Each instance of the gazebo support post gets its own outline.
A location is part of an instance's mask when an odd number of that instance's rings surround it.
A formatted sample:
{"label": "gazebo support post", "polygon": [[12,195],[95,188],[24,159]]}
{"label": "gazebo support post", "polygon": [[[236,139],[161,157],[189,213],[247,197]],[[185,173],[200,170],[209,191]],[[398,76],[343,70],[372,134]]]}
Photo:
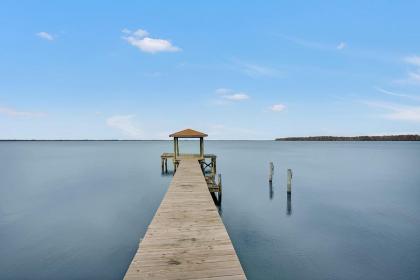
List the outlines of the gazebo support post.
{"label": "gazebo support post", "polygon": [[204,158],[204,141],[203,137],[200,137],[200,158]]}

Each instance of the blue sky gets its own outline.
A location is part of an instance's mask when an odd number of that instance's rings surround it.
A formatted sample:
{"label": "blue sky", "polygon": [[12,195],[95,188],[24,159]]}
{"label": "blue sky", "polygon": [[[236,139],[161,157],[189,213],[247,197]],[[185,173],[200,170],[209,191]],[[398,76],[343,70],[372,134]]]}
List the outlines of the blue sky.
{"label": "blue sky", "polygon": [[409,133],[420,133],[420,5],[420,1],[288,1],[134,1],[0,1],[0,139],[167,139],[168,133],[189,127],[206,132],[214,139],[269,139],[285,136],[328,135],[363,135]]}

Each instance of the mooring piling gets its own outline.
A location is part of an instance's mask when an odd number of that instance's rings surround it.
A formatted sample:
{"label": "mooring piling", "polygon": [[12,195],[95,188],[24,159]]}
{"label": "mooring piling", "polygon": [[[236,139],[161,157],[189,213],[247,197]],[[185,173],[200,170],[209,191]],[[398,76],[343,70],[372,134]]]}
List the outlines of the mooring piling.
{"label": "mooring piling", "polygon": [[270,162],[269,167],[269,182],[272,182],[274,170],[274,166],[273,162]]}
{"label": "mooring piling", "polygon": [[291,193],[292,183],[292,171],[291,169],[287,169],[287,193],[291,194],[289,193]]}
{"label": "mooring piling", "polygon": [[219,205],[221,204],[222,200],[222,178],[220,172],[218,175],[218,190],[219,188],[218,195],[218,201]]}

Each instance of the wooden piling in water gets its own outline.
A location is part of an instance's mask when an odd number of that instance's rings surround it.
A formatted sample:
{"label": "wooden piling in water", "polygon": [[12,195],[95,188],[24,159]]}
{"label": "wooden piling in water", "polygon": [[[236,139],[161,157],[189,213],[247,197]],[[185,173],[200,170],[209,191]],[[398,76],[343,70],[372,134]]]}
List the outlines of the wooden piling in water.
{"label": "wooden piling in water", "polygon": [[274,166],[273,162],[270,162],[269,167],[269,182],[272,182],[274,170]]}
{"label": "wooden piling in water", "polygon": [[287,169],[287,193],[291,193],[292,185],[292,171],[291,169]]}
{"label": "wooden piling in water", "polygon": [[221,205],[222,201],[222,179],[221,174],[218,174],[218,190],[219,188],[218,195],[218,204]]}

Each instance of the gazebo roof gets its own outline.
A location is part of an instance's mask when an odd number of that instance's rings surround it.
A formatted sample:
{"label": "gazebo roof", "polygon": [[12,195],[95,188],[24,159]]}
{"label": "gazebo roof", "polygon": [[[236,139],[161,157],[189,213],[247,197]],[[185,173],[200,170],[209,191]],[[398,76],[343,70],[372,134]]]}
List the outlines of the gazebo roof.
{"label": "gazebo roof", "polygon": [[169,137],[184,138],[196,138],[207,137],[208,135],[204,133],[190,129],[187,129],[183,130],[170,134]]}

